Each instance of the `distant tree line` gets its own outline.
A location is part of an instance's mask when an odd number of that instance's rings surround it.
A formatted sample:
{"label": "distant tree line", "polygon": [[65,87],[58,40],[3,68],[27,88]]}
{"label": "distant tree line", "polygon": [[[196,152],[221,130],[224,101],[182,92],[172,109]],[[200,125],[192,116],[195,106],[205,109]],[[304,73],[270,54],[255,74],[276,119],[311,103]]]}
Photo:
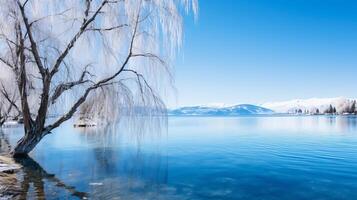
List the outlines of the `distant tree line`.
{"label": "distant tree line", "polygon": [[329,107],[329,108],[324,111],[324,114],[345,114],[343,113],[350,114],[357,114],[356,101],[355,99],[351,104],[346,106],[346,107],[339,112],[338,113],[335,106],[334,108],[331,104]]}
{"label": "distant tree line", "polygon": [[329,108],[327,110],[326,109],[324,113],[327,114],[337,114],[336,108],[334,107],[330,104]]}
{"label": "distant tree line", "polygon": [[354,100],[351,105],[346,107],[343,112],[343,113],[356,114],[357,114],[356,105],[356,101]]}
{"label": "distant tree line", "polygon": [[295,109],[293,112],[296,114],[356,114],[357,116],[357,113],[356,100],[353,101],[343,109],[338,112],[336,108],[330,104],[328,108],[326,110],[322,111],[320,109],[316,108],[311,110],[307,109],[303,110],[299,108],[300,109]]}

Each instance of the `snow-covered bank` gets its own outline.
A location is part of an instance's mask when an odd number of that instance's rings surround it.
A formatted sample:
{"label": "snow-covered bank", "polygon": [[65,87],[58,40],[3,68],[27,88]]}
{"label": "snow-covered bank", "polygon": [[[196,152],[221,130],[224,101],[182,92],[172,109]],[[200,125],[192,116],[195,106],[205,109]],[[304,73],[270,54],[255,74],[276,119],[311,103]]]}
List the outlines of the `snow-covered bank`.
{"label": "snow-covered bank", "polygon": [[21,190],[19,182],[16,175],[16,174],[21,168],[21,166],[15,163],[13,159],[9,157],[4,156],[0,156],[0,199],[6,200],[15,199],[19,199],[19,197],[22,192],[22,188]]}
{"label": "snow-covered bank", "polygon": [[356,99],[347,98],[341,97],[335,98],[321,98],[301,99],[297,99],[288,101],[276,102],[271,102],[262,104],[261,106],[272,110],[278,113],[294,113],[309,114],[324,113],[330,109],[336,110],[336,114],[342,114],[348,112],[352,113],[351,109],[352,110],[356,111],[355,105]]}

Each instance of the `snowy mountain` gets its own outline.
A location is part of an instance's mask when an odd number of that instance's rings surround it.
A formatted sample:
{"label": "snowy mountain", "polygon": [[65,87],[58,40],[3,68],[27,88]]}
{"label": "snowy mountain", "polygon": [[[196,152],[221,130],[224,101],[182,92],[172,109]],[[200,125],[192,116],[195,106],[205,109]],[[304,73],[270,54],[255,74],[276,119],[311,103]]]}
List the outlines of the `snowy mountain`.
{"label": "snowy mountain", "polygon": [[277,113],[310,113],[314,114],[318,111],[319,113],[323,113],[331,107],[335,109],[337,113],[343,113],[348,112],[349,108],[350,110],[354,101],[355,103],[355,99],[346,98],[340,97],[336,97],[338,98],[322,98],[300,99],[292,100],[288,101],[278,102],[265,103],[260,106],[273,110]]}
{"label": "snowy mountain", "polygon": [[288,101],[264,103],[259,106],[248,104],[241,104],[232,106],[225,104],[215,104],[192,106],[182,107],[175,109],[169,110],[169,115],[180,116],[230,116],[251,115],[255,115],[284,114],[293,114],[297,113],[304,114],[321,114],[325,113],[336,114],[353,113],[357,113],[356,99],[338,97],[336,98],[321,98],[301,99],[297,99]]}
{"label": "snowy mountain", "polygon": [[169,110],[169,115],[182,116],[229,116],[250,115],[254,115],[271,114],[275,113],[272,110],[268,109],[258,106],[247,104],[240,104],[242,105],[228,106],[195,106],[183,107],[171,110]]}

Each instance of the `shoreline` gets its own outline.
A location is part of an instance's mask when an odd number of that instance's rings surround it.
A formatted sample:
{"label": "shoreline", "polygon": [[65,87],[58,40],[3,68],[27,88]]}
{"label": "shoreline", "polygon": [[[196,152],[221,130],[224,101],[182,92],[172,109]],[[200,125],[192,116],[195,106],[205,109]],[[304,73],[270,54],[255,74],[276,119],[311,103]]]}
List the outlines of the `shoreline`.
{"label": "shoreline", "polygon": [[21,173],[22,166],[18,164],[8,155],[0,155],[0,199],[19,199],[22,193],[22,190],[19,181],[18,177],[19,173]]}

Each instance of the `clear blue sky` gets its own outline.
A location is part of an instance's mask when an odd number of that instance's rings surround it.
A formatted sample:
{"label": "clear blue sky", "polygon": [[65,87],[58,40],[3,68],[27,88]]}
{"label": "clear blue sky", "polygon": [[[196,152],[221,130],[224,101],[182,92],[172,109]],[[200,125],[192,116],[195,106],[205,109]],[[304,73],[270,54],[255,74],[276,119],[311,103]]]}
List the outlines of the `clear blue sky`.
{"label": "clear blue sky", "polygon": [[208,0],[200,0],[200,10],[197,22],[192,21],[192,17],[185,17],[185,29],[184,46],[181,53],[178,57],[175,71],[177,94],[177,102],[170,101],[168,106],[182,105],[203,104],[215,102],[232,103],[259,103],[299,98],[344,96],[349,97],[356,97],[357,75],[357,1],[337,0],[222,0],[218,1]]}

